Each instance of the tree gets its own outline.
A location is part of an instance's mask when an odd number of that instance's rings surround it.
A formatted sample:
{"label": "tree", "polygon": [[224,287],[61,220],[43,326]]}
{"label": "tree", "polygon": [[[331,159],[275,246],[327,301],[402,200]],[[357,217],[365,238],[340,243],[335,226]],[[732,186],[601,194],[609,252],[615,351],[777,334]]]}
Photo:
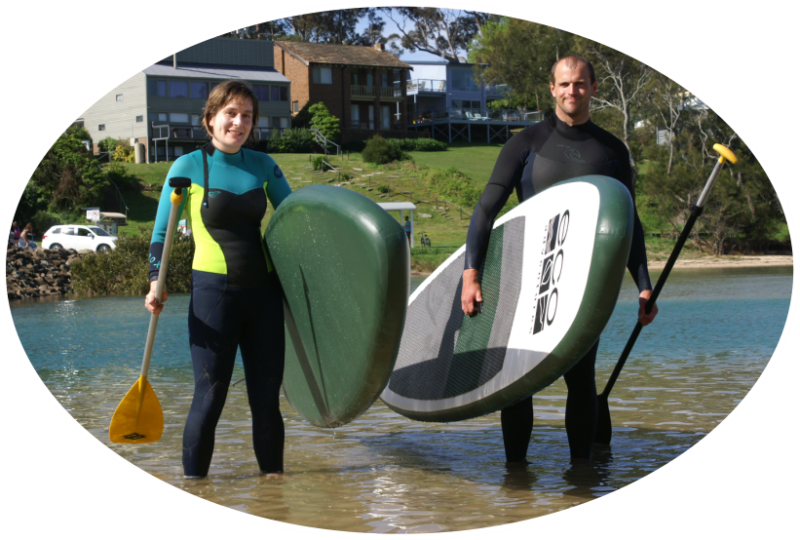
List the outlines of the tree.
{"label": "tree", "polygon": [[318,129],[326,138],[332,141],[338,141],[340,133],[340,120],[332,114],[322,102],[318,102],[308,108],[311,115],[310,124],[312,128]]}
{"label": "tree", "polygon": [[94,158],[85,147],[82,141],[82,129],[70,129],[55,142],[37,167],[26,189],[28,193],[24,198],[30,202],[33,210],[48,209],[75,212],[86,206],[93,206],[99,201],[109,184],[107,178]]}
{"label": "tree", "polygon": [[476,37],[470,49],[469,58],[472,63],[487,64],[480,75],[489,84],[509,84],[512,90],[508,99],[510,105],[526,109],[534,107],[538,110],[551,107],[549,97],[549,87],[551,66],[558,59],[559,51],[568,50],[572,35],[568,33],[546,26],[521,20],[505,18],[498,21],[487,21],[482,27],[482,34]]}
{"label": "tree", "polygon": [[400,54],[406,50],[427,52],[438,56],[452,63],[462,63],[459,53],[464,54],[472,40],[484,23],[493,16],[479,12],[467,12],[459,10],[447,10],[436,8],[404,8],[379,8],[399,29],[400,35],[390,40],[395,51]]}

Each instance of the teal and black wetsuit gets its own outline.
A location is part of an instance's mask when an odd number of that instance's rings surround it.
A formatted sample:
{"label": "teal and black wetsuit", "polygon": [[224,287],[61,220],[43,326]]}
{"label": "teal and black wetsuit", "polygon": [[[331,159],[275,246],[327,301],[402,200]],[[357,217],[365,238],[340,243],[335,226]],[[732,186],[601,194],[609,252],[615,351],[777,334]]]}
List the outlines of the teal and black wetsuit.
{"label": "teal and black wetsuit", "polygon": [[[213,452],[215,428],[223,408],[232,375],[237,348],[241,349],[253,422],[254,449],[262,472],[282,472],[284,432],[279,406],[279,391],[282,380],[284,359],[284,334],[281,292],[276,273],[270,270],[260,227],[267,208],[267,198],[276,208],[291,191],[278,165],[266,154],[245,149],[235,154],[225,154],[209,144],[202,149],[181,157],[171,167],[167,177],[189,177],[192,183],[179,210],[186,213],[195,243],[189,316],[189,335],[195,381],[195,392],[183,436],[183,463],[185,476],[202,477],[207,474]],[[150,280],[157,279],[170,208],[169,189],[164,189],[160,201],[150,251]]]}
{"label": "teal and black wetsuit", "polygon": [[[635,200],[629,154],[623,142],[590,121],[580,125],[570,126],[553,115],[545,120],[518,133],[505,144],[498,158],[488,183],[474,211],[467,236],[465,268],[479,269],[484,259],[495,217],[514,191],[521,202],[558,182],[580,176],[598,174],[613,177],[626,186]],[[590,458],[596,428],[597,404],[594,367],[599,341],[586,354],[564,377],[568,390],[565,422],[572,458]],[[501,411],[501,421],[507,460],[513,462],[525,460],[533,423],[532,398],[528,398]],[[646,257],[643,228],[635,212],[632,246],[627,266],[640,291],[651,288]]]}

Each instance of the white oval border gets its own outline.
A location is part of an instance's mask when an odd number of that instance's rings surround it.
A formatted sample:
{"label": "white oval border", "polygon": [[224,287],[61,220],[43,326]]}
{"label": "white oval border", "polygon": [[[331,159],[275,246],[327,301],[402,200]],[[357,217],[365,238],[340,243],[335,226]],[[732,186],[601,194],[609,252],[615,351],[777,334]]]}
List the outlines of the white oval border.
{"label": "white oval border", "polygon": [[[392,7],[413,6],[439,7],[445,9],[465,9],[488,12],[547,25],[583,36],[615,49],[649,66],[678,83],[698,97],[733,129],[754,155],[769,177],[781,203],[788,224],[794,260],[794,276],[800,275],[800,264],[797,259],[798,247],[797,231],[786,196],[771,169],[753,142],[735,122],[715,103],[687,81],[637,52],[610,40],[563,23],[514,11],[479,5],[426,0],[419,2],[391,2]],[[510,524],[466,531],[426,534],[425,538],[463,538],[513,530],[561,518],[612,500],[646,484],[685,461],[717,436],[742,412],[765,382],[787,342],[798,301],[798,279],[792,283],[792,294],[789,312],[780,340],[771,360],[747,395],[722,422],[700,441],[663,467],[616,491],[566,510],[540,517]],[[147,473],[123,459],[93,436],[70,416],[42,382],[26,355],[11,320],[7,286],[4,279],[1,287],[3,309],[11,338],[31,377],[49,402],[76,431],[117,463],[165,490],[187,500],[238,518],[286,530],[337,538],[372,538],[381,535],[320,529],[271,520],[224,507],[188,493]],[[141,70],[179,51],[218,35],[269,20],[315,12],[362,7],[386,7],[386,3],[372,1],[342,2],[283,11],[233,24],[183,42],[144,62],[112,81],[95,94],[62,123],[42,147],[29,167],[12,200],[2,237],[7,246],[10,226],[26,184],[49,148],[66,129],[102,96]],[[717,71],[719,77],[731,77],[722,69]],[[708,71],[717,69],[709,61]],[[711,19],[708,24],[719,24],[718,20]],[[652,24],[646,17],[643,24]]]}

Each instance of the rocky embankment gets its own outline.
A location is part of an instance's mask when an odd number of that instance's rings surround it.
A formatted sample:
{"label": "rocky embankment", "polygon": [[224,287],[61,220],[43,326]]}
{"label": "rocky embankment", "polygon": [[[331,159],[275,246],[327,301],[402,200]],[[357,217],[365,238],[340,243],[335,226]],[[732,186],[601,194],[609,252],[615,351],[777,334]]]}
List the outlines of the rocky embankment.
{"label": "rocky embankment", "polygon": [[67,294],[72,292],[70,266],[75,258],[80,255],[74,250],[55,250],[11,248],[7,250],[6,272],[8,299],[13,300],[37,298],[46,296]]}

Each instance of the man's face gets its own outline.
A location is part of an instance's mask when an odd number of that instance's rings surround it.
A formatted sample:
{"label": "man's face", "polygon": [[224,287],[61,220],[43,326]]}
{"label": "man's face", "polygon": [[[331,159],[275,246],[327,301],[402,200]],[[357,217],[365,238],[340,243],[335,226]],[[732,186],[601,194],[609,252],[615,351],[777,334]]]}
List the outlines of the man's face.
{"label": "man's face", "polygon": [[556,100],[557,110],[557,116],[566,121],[568,117],[573,123],[583,123],[589,120],[589,110],[591,97],[595,95],[597,88],[597,82],[591,83],[588,67],[582,62],[571,64],[561,61],[557,66],[555,72],[555,82],[551,82],[551,93]]}

